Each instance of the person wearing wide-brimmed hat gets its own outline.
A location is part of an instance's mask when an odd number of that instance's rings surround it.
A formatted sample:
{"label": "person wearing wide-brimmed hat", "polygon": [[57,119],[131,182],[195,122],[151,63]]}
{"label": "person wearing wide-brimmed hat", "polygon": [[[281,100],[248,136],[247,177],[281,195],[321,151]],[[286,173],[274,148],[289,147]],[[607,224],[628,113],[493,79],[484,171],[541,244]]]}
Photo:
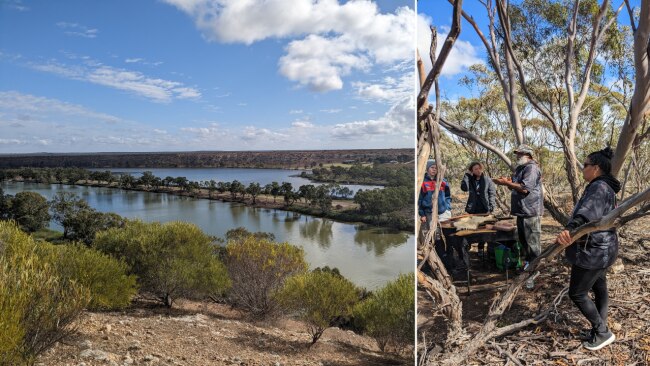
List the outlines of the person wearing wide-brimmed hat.
{"label": "person wearing wide-brimmed hat", "polygon": [[[527,262],[534,260],[541,252],[540,235],[541,237],[541,217],[543,213],[542,175],[538,164],[533,158],[533,149],[527,145],[519,145],[514,151],[517,158],[517,166],[511,179],[505,178],[497,178],[493,180],[495,184],[507,186],[511,191],[511,214],[517,217],[517,225],[519,241],[523,248],[525,253]],[[532,288],[534,284],[530,279],[527,284],[527,288]]]}

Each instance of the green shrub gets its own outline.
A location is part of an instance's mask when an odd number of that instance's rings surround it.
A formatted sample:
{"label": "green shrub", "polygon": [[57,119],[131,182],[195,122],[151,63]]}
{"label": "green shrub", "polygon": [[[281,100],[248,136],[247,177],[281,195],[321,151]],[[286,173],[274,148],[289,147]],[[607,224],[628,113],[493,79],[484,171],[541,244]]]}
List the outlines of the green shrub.
{"label": "green shrub", "polygon": [[81,245],[53,245],[46,243],[40,247],[41,253],[56,269],[60,277],[64,279],[74,281],[88,289],[91,296],[88,310],[113,310],[122,309],[129,305],[133,296],[137,293],[136,277],[132,275],[127,275],[128,267],[125,262]]}
{"label": "green shrub", "polygon": [[277,301],[273,298],[274,292],[280,289],[286,279],[290,276],[305,272],[307,267],[304,257],[304,251],[300,248],[286,243],[276,243],[261,237],[252,235],[244,239],[229,242],[226,247],[226,256],[225,263],[232,282],[232,287],[228,294],[228,300],[232,305],[240,307],[250,312],[254,317],[262,318],[272,314],[277,310]]}
{"label": "green shrub", "polygon": [[9,201],[11,218],[12,218],[20,225],[23,230],[30,232],[37,231],[47,226],[51,217],[49,213],[49,207],[46,198],[36,192],[24,191],[18,193],[12,198]]}
{"label": "green shrub", "polygon": [[211,238],[204,233],[195,225],[183,222],[155,223],[146,223],[139,221],[126,222],[125,228],[114,228],[97,233],[93,246],[105,253],[124,260],[130,266],[130,273],[137,276],[141,291],[153,294],[170,308],[173,300],[179,297],[198,298],[216,293],[221,294],[231,285],[225,267],[213,254]]}
{"label": "green shrub", "polygon": [[79,284],[59,277],[55,268],[37,255],[37,245],[32,238],[23,232],[12,222],[0,222],[0,365],[17,365],[32,364],[36,356],[46,350],[71,332],[71,325],[89,301],[89,292]]}
{"label": "green shrub", "polygon": [[385,351],[388,345],[400,350],[409,345],[414,344],[415,315],[414,310],[415,303],[414,286],[414,276],[412,273],[407,275],[401,275],[394,281],[377,291],[371,296],[356,306],[353,313],[355,320],[359,322],[362,329],[376,340],[381,350]]}
{"label": "green shrub", "polygon": [[288,310],[297,311],[300,316],[308,325],[308,330],[312,338],[313,345],[327,328],[333,325],[336,319],[350,315],[354,305],[359,301],[359,293],[355,286],[347,279],[330,271],[318,270],[305,274],[292,277],[287,280],[285,286],[277,295],[279,302]]}

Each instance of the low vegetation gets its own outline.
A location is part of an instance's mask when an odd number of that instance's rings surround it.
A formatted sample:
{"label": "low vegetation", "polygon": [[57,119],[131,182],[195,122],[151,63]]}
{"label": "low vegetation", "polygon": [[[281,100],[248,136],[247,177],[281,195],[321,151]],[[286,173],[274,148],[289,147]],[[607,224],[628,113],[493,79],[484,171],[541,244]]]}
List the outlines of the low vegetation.
{"label": "low vegetation", "polygon": [[250,235],[244,238],[240,237],[227,243],[225,264],[232,282],[232,286],[227,295],[227,301],[236,306],[246,310],[253,316],[257,318],[263,318],[276,313],[279,309],[279,305],[274,295],[283,285],[286,280],[291,276],[303,273],[307,270],[307,264],[304,258],[304,251],[300,248],[287,243],[277,243],[259,236]]}
{"label": "low vegetation", "polygon": [[214,254],[212,239],[204,233],[195,225],[183,222],[155,223],[146,223],[139,221],[130,221],[122,228],[112,228],[97,234],[93,246],[103,252],[125,261],[130,266],[130,274],[137,275],[141,292],[153,295],[167,306],[171,308],[175,299],[180,297],[193,298],[201,298],[209,295],[224,293],[231,285],[226,269]]}
{"label": "low vegetation", "polygon": [[335,320],[350,315],[354,306],[359,300],[360,291],[348,280],[334,272],[318,270],[289,278],[282,290],[278,293],[277,298],[287,310],[296,312],[301,319],[307,323],[309,333],[312,337],[312,344],[316,343],[326,329],[335,324]]}
{"label": "low vegetation", "polygon": [[90,301],[90,291],[81,284],[58,273],[57,267],[38,254],[37,245],[32,238],[12,222],[0,221],[0,365],[19,365],[32,364],[35,357],[72,332],[72,323]]}
{"label": "low vegetation", "polygon": [[414,284],[414,277],[412,273],[407,275],[400,275],[396,280],[389,283],[356,306],[354,310],[354,317],[365,333],[373,337],[377,342],[381,350],[385,351],[389,346],[396,350],[401,350],[410,345],[414,344],[415,320],[414,309],[415,305]]}

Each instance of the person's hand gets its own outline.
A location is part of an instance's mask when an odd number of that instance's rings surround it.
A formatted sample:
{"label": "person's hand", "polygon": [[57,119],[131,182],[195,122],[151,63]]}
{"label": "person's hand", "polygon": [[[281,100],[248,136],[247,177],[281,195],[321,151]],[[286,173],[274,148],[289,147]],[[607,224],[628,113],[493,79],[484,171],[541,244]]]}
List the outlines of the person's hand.
{"label": "person's hand", "polygon": [[571,238],[569,230],[564,230],[557,236],[556,240],[559,244],[563,245],[567,245],[571,243]]}
{"label": "person's hand", "polygon": [[427,217],[425,216],[421,216],[420,219],[421,223],[426,223],[427,221]]}
{"label": "person's hand", "polygon": [[504,177],[500,177],[498,178],[494,178],[492,179],[495,184],[500,185],[505,185],[506,180],[505,179]]}

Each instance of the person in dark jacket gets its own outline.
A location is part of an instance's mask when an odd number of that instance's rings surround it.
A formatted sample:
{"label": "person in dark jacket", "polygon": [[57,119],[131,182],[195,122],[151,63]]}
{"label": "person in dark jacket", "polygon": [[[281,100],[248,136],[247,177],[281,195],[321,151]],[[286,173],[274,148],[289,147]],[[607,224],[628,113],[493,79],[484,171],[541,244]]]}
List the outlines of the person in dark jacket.
{"label": "person in dark jacket", "polygon": [[[569,296],[582,313],[591,322],[591,331],[585,334],[583,346],[590,350],[598,350],[610,344],[615,340],[615,335],[607,328],[608,296],[606,277],[607,269],[615,262],[618,251],[618,239],[615,227],[607,230],[593,232],[584,237],[579,239],[565,250],[566,258],[572,264],[569,291]],[[583,177],[589,183],[575,207],[570,220],[565,229],[557,237],[557,242],[565,246],[571,242],[570,230],[577,228],[589,222],[601,219],[616,207],[616,195],[620,190],[620,184],[616,178],[611,175],[611,164],[612,150],[608,148],[589,154],[583,165]],[[595,293],[595,302],[587,295],[590,289]]]}
{"label": "person in dark jacket", "polygon": [[461,183],[461,190],[465,192],[469,192],[469,197],[466,205],[465,212],[472,214],[492,213],[496,205],[496,187],[493,181],[483,171],[483,165],[479,162],[472,162],[468,168],[468,173],[465,174]]}
{"label": "person in dark jacket", "polygon": [[[469,196],[466,204],[465,211],[470,214],[479,214],[492,213],[496,205],[496,187],[493,181],[483,171],[483,165],[479,162],[472,162],[468,168],[468,172],[465,174],[461,183],[461,190],[465,192],[469,192]],[[479,256],[483,256],[484,243],[478,243],[478,250]]]}
{"label": "person in dark jacket", "polygon": [[[541,231],[541,218],[543,214],[543,206],[542,175],[538,164],[533,158],[533,152],[532,148],[526,145],[520,145],[514,151],[517,158],[517,166],[511,179],[505,178],[498,178],[493,180],[495,184],[504,185],[511,190],[511,214],[517,217],[517,226],[519,241],[526,255],[526,262],[524,268],[541,253],[541,245],[540,241]],[[529,289],[534,289],[534,282],[530,278],[525,285]]]}
{"label": "person in dark jacket", "polygon": [[[436,185],[437,165],[435,160],[428,160],[426,165],[427,169],[421,188],[418,201],[418,211],[421,222],[423,225],[424,229],[428,229],[432,219],[432,200]],[[440,184],[438,199],[438,208],[437,206],[438,216],[440,221],[445,220],[451,217],[451,196],[449,184],[444,178]]]}

